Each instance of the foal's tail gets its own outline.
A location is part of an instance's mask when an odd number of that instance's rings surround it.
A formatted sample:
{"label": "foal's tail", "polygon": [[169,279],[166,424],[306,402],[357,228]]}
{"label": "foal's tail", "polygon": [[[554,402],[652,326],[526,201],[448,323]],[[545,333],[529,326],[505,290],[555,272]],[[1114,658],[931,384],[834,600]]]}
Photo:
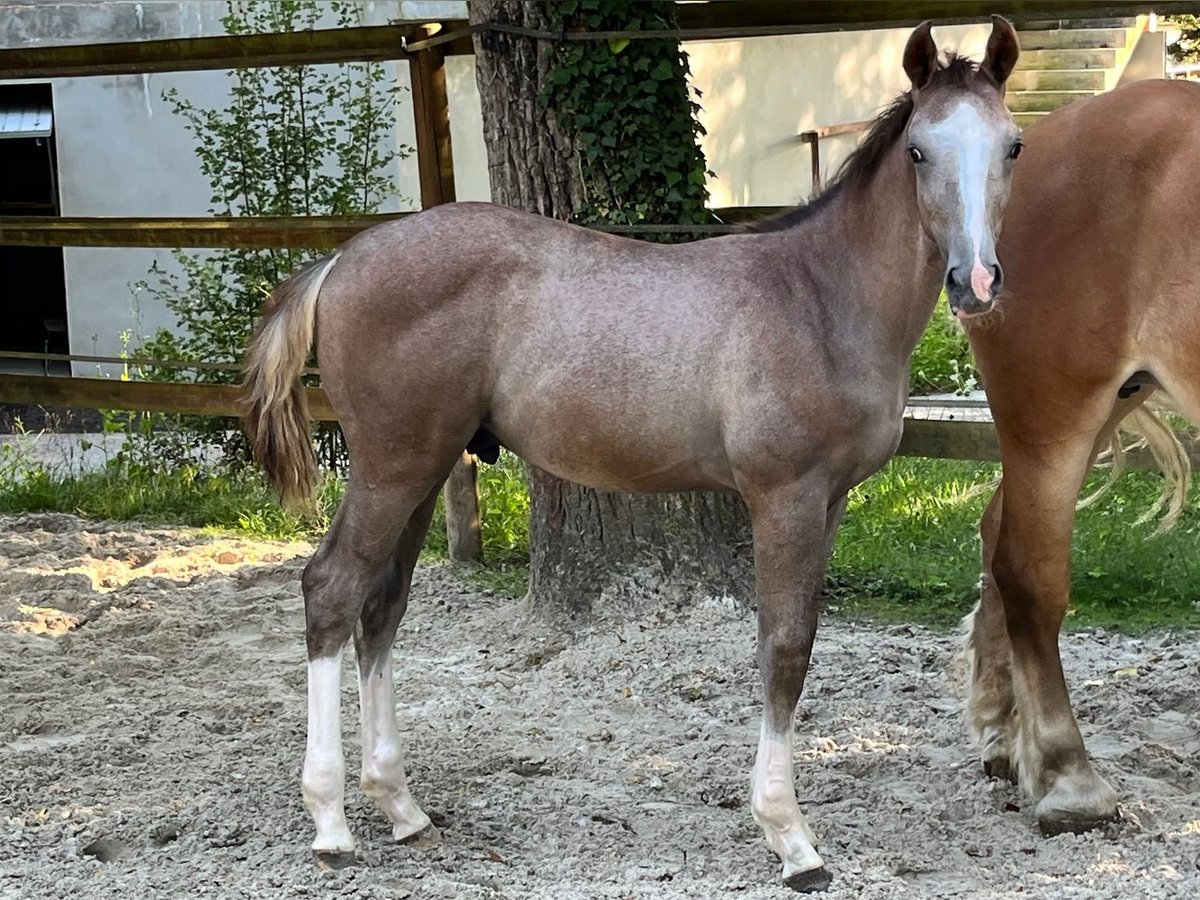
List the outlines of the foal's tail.
{"label": "foal's tail", "polygon": [[311,504],[316,478],[317,466],[309,430],[309,417],[305,391],[300,379],[314,336],[317,299],[323,283],[341,254],[336,254],[315,261],[275,288],[264,307],[264,315],[248,350],[243,381],[244,424],[255,458],[263,468],[286,507],[304,508]]}

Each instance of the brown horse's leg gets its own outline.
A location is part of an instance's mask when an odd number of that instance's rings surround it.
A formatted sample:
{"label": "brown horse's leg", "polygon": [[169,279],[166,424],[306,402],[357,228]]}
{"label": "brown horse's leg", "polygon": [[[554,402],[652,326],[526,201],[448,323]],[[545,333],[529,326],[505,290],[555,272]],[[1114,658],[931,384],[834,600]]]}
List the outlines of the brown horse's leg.
{"label": "brown horse's leg", "polygon": [[992,564],[995,586],[1002,597],[1012,652],[1012,675],[1017,717],[1011,754],[1024,790],[1039,800],[1037,810],[1040,826],[1049,833],[1089,828],[1116,815],[1116,793],[1091,767],[1069,699],[1058,649],[1058,634],[1067,608],[1070,585],[1070,551],[1075,515],[1075,503],[1090,461],[1094,434],[1084,434],[1049,445],[1014,444],[1005,450],[1004,497]]}
{"label": "brown horse's leg", "polygon": [[815,838],[796,801],[792,756],[794,712],[803,687],[818,620],[818,598],[829,548],[845,502],[841,500],[828,509],[826,493],[799,484],[745,494],[752,515],[758,608],[758,664],[764,688],[764,714],[752,780],[752,813],[766,835],[767,842],[783,861],[783,882],[797,891],[823,890],[831,878],[814,846]]}
{"label": "brown horse's leg", "polygon": [[984,770],[988,776],[1015,780],[1016,774],[1010,764],[1014,706],[1011,666],[1012,658],[1003,602],[994,582],[992,564],[1003,501],[1003,483],[996,490],[981,520],[982,557],[983,569],[980,601],[968,620],[967,654],[970,676],[968,714],[971,731],[983,745],[982,760]]}
{"label": "brown horse's leg", "polygon": [[357,657],[362,730],[362,789],[387,815],[393,826],[395,840],[418,842],[425,847],[438,840],[437,830],[411,796],[407,784],[395,712],[395,693],[392,664],[393,645],[397,628],[406,610],[412,575],[432,517],[440,489],[434,489],[413,513],[389,561],[366,600],[354,637]]}
{"label": "brown horse's leg", "polygon": [[342,653],[369,595],[379,579],[412,513],[430,492],[428,482],[417,487],[354,480],[354,476],[332,525],[303,574],[309,666],[308,691],[308,733],[302,779],[303,794],[317,830],[312,850],[321,864],[338,867],[354,861],[354,842],[344,816],[344,769],[341,736],[340,700]]}

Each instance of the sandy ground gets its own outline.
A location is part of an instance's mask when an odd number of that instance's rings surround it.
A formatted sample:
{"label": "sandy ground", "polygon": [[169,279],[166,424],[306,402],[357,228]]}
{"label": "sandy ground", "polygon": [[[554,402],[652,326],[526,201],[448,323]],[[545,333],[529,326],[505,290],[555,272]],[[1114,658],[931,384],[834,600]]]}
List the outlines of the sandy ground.
{"label": "sandy ground", "polygon": [[[397,682],[413,792],[444,830],[443,845],[428,851],[393,845],[385,822],[351,781],[347,792],[350,821],[360,843],[361,867],[324,874],[309,860],[310,825],[297,788],[303,744],[305,681],[299,575],[309,547],[215,539],[199,533],[36,515],[0,519],[0,840],[0,897],[25,897],[716,898],[783,898],[775,862],[751,820],[746,798],[759,708],[749,616],[718,600],[698,599],[684,610],[645,597],[571,636],[530,618],[521,604],[463,584],[447,569],[423,569],[398,643]],[[1041,838],[1029,807],[1010,786],[984,780],[963,729],[953,639],[914,628],[885,629],[831,617],[824,625],[796,728],[799,795],[835,877],[831,897],[1195,897],[1200,895],[1200,649],[1193,638],[1073,634],[1064,648],[1078,709],[1099,767],[1123,796],[1126,820],[1106,833]],[[357,773],[357,705],[347,677],[347,763]]]}

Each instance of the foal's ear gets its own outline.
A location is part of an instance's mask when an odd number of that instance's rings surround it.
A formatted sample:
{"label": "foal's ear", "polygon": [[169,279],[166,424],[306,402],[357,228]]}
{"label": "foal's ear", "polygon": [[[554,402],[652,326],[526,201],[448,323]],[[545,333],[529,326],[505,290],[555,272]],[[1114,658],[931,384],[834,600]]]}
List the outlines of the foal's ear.
{"label": "foal's ear", "polygon": [[938,66],[938,49],[932,37],[930,21],[924,21],[914,30],[905,47],[903,58],[903,67],[912,84],[913,90],[918,90],[926,85]]}
{"label": "foal's ear", "polygon": [[1012,25],[1001,16],[992,15],[992,30],[987,44],[985,58],[980,68],[1002,89],[1017,61],[1020,51],[1016,33]]}

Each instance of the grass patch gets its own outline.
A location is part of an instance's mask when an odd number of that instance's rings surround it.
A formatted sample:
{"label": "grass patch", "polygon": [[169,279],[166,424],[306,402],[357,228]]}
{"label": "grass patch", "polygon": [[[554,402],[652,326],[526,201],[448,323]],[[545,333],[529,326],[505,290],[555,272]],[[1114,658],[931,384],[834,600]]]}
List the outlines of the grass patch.
{"label": "grass patch", "polygon": [[[853,491],[830,567],[830,602],[842,612],[886,622],[917,622],[945,627],[955,625],[977,601],[980,569],[978,523],[999,469],[998,465],[956,461],[898,458]],[[1067,627],[1103,626],[1132,632],[1165,627],[1200,628],[1197,581],[1200,570],[1200,555],[1196,551],[1200,514],[1190,506],[1173,531],[1155,535],[1153,523],[1135,524],[1158,496],[1162,479],[1154,472],[1128,472],[1104,499],[1079,513],[1073,546],[1072,603],[1068,613]],[[1106,475],[1098,471],[1089,480],[1089,489],[1097,486]]]}
{"label": "grass patch", "polygon": [[910,360],[910,390],[915,395],[952,392],[966,394],[978,387],[977,373],[967,339],[961,326],[950,313],[944,294],[939,299],[932,318]]}
{"label": "grass patch", "polygon": [[[954,626],[978,599],[979,559],[978,523],[999,468],[996,464],[898,458],[853,491],[830,566],[827,592],[838,613],[886,622],[911,622],[943,627]],[[200,527],[262,539],[318,539],[325,531],[344,492],[344,483],[330,477],[321,484],[319,514],[304,520],[283,511],[257,473],[229,471],[190,462],[167,462],[148,454],[117,454],[103,470],[68,478],[22,458],[20,452],[7,447],[0,455],[0,512],[62,511],[90,518]],[[1067,623],[1071,627],[1101,626],[1129,631],[1166,627],[1200,627],[1200,555],[1196,551],[1200,513],[1188,507],[1174,531],[1156,536],[1153,523],[1134,524],[1156,498],[1162,481],[1154,472],[1132,472],[1095,506],[1080,512],[1074,543],[1073,600]],[[528,578],[528,498],[521,461],[506,453],[499,464],[479,469],[486,565],[467,573],[472,582],[506,595],[521,595]],[[446,559],[444,516],[440,501],[424,554],[428,561]],[[1090,481],[1093,487],[1105,475],[1097,472]]]}

